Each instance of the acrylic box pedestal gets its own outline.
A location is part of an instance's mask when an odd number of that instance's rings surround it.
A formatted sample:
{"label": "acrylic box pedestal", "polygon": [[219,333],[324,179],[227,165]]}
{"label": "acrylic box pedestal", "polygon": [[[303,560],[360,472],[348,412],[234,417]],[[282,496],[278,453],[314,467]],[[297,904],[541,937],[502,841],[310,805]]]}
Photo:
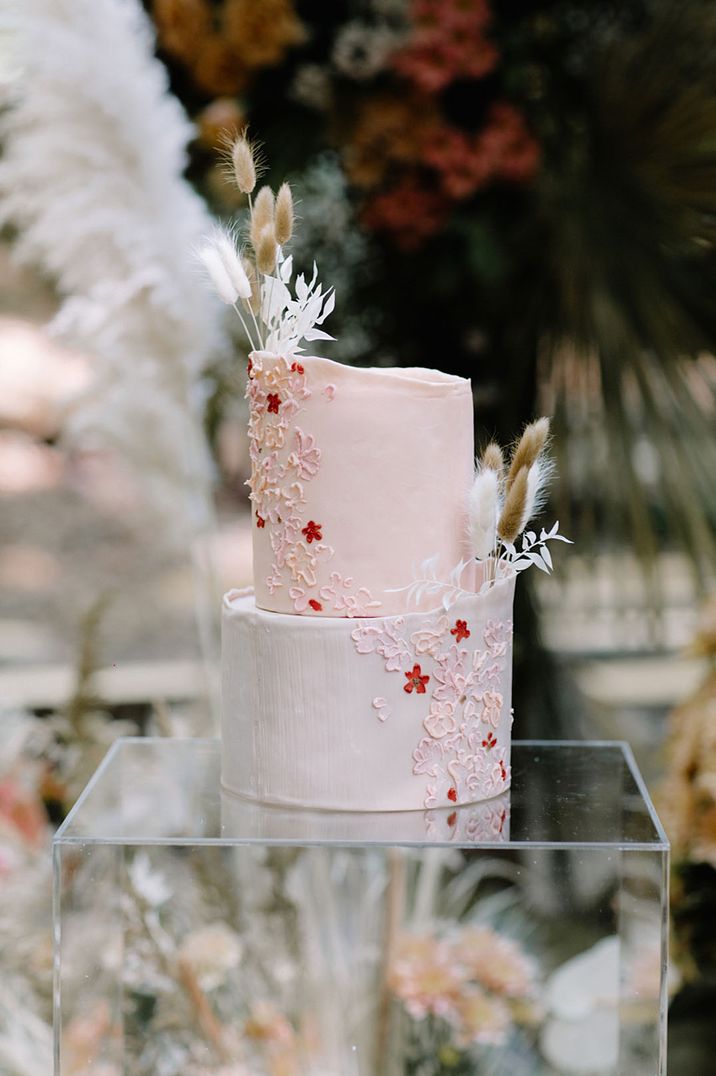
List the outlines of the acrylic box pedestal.
{"label": "acrylic box pedestal", "polygon": [[114,746],[55,838],[55,1075],[64,1076],[433,1076],[565,1074],[656,1076],[665,1072],[668,844],[628,749],[623,744],[528,742],[513,744],[513,789],[494,801],[456,810],[376,815],[285,811],[246,803],[219,791],[219,741],[126,739]]}

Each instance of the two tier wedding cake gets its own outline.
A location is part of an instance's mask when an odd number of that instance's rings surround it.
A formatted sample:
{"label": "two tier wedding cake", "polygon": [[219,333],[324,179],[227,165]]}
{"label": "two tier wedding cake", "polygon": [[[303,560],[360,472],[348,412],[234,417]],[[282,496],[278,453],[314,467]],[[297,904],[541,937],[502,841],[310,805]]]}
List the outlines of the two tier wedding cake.
{"label": "two tier wedding cake", "polygon": [[[507,466],[497,445],[488,445],[475,468],[470,381],[427,368],[352,368],[303,353],[306,342],[331,338],[320,327],[333,308],[333,295],[312,278],[294,277],[291,258],[282,254],[292,228],[291,193],[284,184],[276,197],[264,186],[252,204],[249,226],[253,259],[248,262],[229,233],[217,232],[199,252],[220,296],[235,307],[254,346],[249,360],[248,385],[254,588],[227,593],[223,605],[222,784],[227,791],[268,804],[352,811],[417,810],[479,801],[500,795],[510,784],[512,605],[516,575],[527,566],[552,567],[546,543],[559,531],[524,532],[537,507],[548,470],[543,454],[549,426],[545,419],[527,427]],[[235,172],[241,190],[252,191],[251,149],[241,138],[234,147]]]}

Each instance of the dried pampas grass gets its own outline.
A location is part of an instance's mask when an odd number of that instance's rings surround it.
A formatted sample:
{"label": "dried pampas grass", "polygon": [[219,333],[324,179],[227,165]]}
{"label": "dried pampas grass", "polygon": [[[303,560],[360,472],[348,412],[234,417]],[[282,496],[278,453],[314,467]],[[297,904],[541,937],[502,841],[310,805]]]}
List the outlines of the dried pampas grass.
{"label": "dried pampas grass", "polygon": [[278,250],[275,231],[272,223],[262,228],[259,234],[256,246],[256,262],[259,272],[266,274],[271,274],[276,267]]}
{"label": "dried pampas grass", "polygon": [[485,449],[482,455],[481,462],[481,467],[493,470],[501,481],[504,475],[504,456],[501,447],[495,442],[490,442]]}

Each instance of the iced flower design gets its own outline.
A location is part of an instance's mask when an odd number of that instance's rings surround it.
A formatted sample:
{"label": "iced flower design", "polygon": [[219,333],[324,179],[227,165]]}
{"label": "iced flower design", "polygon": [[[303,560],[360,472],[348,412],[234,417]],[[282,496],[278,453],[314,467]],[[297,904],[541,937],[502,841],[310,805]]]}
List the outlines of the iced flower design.
{"label": "iced flower design", "polygon": [[423,737],[413,753],[414,764],[413,769],[413,774],[426,774],[432,777],[437,777],[439,768],[442,761],[443,752],[440,742],[430,737]]}
{"label": "iced flower design", "polygon": [[320,594],[324,601],[331,602],[334,610],[339,611],[345,610],[347,618],[366,616],[371,609],[379,607],[381,603],[373,599],[371,594],[367,588],[361,587],[354,592],[350,592],[354,584],[352,577],[343,577],[337,572],[331,572],[329,584],[323,586],[320,590]]}
{"label": "iced flower design", "polygon": [[280,396],[276,393],[267,393],[267,409],[268,413],[278,414],[281,401]]}
{"label": "iced flower design", "polygon": [[[500,724],[505,701],[498,688],[502,685],[511,624],[491,622],[485,627],[482,638],[485,645],[459,646],[457,636],[463,642],[474,635],[466,619],[451,621],[441,612],[435,612],[406,640],[404,617],[360,623],[351,634],[357,652],[363,654],[376,653],[384,659],[386,672],[401,672],[401,684],[405,693],[429,697],[428,714],[422,717],[424,733],[413,753],[413,773],[431,778],[426,786],[424,806],[430,808],[495,796],[505,790],[510,778],[506,749],[500,747],[496,731]],[[455,640],[441,653],[440,646],[451,636]],[[374,703],[374,708],[380,715],[383,709]]]}
{"label": "iced flower design", "polygon": [[297,582],[313,588],[316,584],[316,557],[314,552],[308,549],[304,542],[298,542],[290,547],[286,554],[285,562],[291,573],[292,578]]}
{"label": "iced flower design", "polygon": [[499,724],[503,705],[503,697],[499,692],[491,691],[485,691],[482,696],[482,700],[483,708],[481,716],[482,720],[497,728]]}
{"label": "iced flower design", "polygon": [[443,615],[438,620],[434,626],[429,626],[425,628],[414,632],[411,636],[411,641],[417,655],[421,656],[425,654],[435,657],[442,643],[442,641],[447,631],[449,622],[447,616]]}
{"label": "iced flower design", "polygon": [[416,663],[411,671],[404,674],[407,681],[403,688],[406,693],[412,693],[414,689],[417,694],[426,694],[426,686],[430,679],[429,675],[422,674],[421,666]]}
{"label": "iced flower design", "polygon": [[299,479],[311,479],[318,473],[321,456],[320,449],[316,447],[314,437],[309,434],[305,434],[296,426],[295,433],[295,450],[289,455],[286,467],[296,471]]}
{"label": "iced flower design", "polygon": [[439,685],[435,692],[435,698],[439,701],[464,701],[465,690],[468,682],[465,670],[465,664],[466,650],[460,650],[453,644],[446,653],[438,656],[434,675]]}
{"label": "iced flower design", "polygon": [[452,703],[445,701],[434,701],[431,705],[430,713],[423,723],[425,728],[429,735],[436,739],[441,738],[449,733],[454,732],[457,726],[454,715],[454,707]]}
{"label": "iced flower design", "polygon": [[382,697],[377,697],[373,699],[372,704],[377,713],[378,721],[385,722],[391,715],[391,709],[388,704],[386,699]]}
{"label": "iced flower design", "polygon": [[319,541],[323,539],[322,529],[322,525],[312,520],[309,520],[306,526],[303,528],[301,533],[305,536],[306,540],[309,544],[315,541]]}
{"label": "iced flower design", "polygon": [[490,653],[494,657],[501,657],[505,655],[512,632],[512,622],[510,621],[504,624],[493,620],[489,620],[486,625],[484,635],[485,643]]}
{"label": "iced flower design", "polygon": [[404,624],[404,617],[398,617],[378,625],[372,625],[360,624],[351,634],[358,653],[369,653],[376,652],[385,659],[385,666],[387,671],[399,671],[410,657],[410,651],[405,641],[399,633]]}
{"label": "iced flower design", "polygon": [[297,586],[289,587],[289,597],[293,600],[294,608],[297,613],[303,613],[309,607],[310,597],[302,587]]}

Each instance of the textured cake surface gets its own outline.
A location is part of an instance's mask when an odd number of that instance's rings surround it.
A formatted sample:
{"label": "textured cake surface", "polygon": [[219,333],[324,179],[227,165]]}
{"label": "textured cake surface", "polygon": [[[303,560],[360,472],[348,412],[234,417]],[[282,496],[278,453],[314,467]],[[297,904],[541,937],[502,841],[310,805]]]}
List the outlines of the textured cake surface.
{"label": "textured cake surface", "polygon": [[444,578],[466,555],[466,503],[473,472],[473,411],[470,381],[428,369],[360,369],[309,356],[293,362],[265,351],[252,354],[248,385],[255,600],[262,609],[314,617],[353,617],[393,615],[410,609],[404,588],[427,559],[434,558],[434,570]]}
{"label": "textured cake surface", "polygon": [[355,811],[429,810],[495,797],[509,788],[513,577],[499,581],[484,594],[463,594],[447,610],[413,611],[393,616],[312,618],[266,611],[258,607],[252,592],[230,592],[223,601],[223,738],[222,783],[228,791],[267,803]]}

